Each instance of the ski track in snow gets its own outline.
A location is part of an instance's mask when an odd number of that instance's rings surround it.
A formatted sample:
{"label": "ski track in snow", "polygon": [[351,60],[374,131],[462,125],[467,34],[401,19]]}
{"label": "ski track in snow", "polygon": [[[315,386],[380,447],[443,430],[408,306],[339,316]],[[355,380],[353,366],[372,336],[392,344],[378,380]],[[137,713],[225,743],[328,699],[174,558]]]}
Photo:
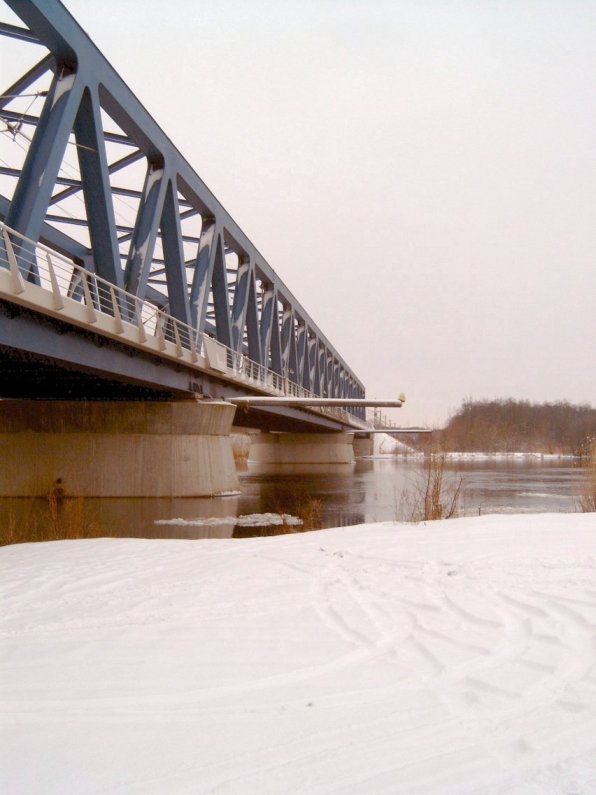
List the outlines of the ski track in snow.
{"label": "ski track in snow", "polygon": [[596,785],[596,515],[485,516],[417,526],[383,524],[264,539],[180,541],[102,540],[23,545],[1,549],[0,691],[1,695],[0,791],[10,793],[108,793],[330,793],[460,795],[594,795]]}

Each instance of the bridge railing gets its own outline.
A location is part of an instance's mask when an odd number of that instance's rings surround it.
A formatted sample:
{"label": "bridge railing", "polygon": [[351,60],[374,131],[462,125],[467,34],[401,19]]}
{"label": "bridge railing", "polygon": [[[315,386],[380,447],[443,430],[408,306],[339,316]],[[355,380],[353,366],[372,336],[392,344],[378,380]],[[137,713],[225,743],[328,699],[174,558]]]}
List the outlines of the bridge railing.
{"label": "bridge railing", "polygon": [[[315,397],[312,392],[254,361],[243,353],[232,350],[170,315],[155,305],[132,294],[107,281],[74,262],[41,244],[27,239],[0,221],[0,272],[5,271],[5,278],[0,280],[0,295],[6,293],[9,300],[70,322],[170,359],[181,360],[189,367],[200,369],[210,368],[226,379],[273,395],[299,397]],[[343,409],[336,407],[317,407],[309,410],[335,418],[350,425],[361,426],[361,422]],[[217,360],[214,364],[210,357],[210,346]]]}
{"label": "bridge railing", "polygon": [[367,412],[367,421],[373,429],[382,430],[401,429],[403,426],[396,422],[391,418],[390,418],[380,409],[376,408],[371,412]]}
{"label": "bridge railing", "polygon": [[65,309],[65,299],[77,302],[86,309],[87,320],[90,325],[96,322],[98,313],[112,318],[117,329],[124,331],[124,322],[137,328],[141,343],[151,336],[161,342],[169,341],[197,355],[202,355],[202,335],[198,335],[191,327],[177,320],[154,305],[131,294],[42,245],[29,240],[0,222],[2,237],[0,244],[0,266],[10,271],[15,294],[24,293],[26,284],[33,284],[52,295],[54,309],[58,311]]}

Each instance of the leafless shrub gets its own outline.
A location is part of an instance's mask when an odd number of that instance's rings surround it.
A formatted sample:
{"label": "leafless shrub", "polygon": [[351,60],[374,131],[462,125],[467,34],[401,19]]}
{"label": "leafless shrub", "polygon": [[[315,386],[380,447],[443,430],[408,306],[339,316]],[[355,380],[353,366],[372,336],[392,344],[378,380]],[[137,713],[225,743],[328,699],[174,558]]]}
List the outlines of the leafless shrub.
{"label": "leafless shrub", "polygon": [[299,503],[297,509],[297,515],[303,522],[303,527],[305,530],[318,529],[320,526],[323,503],[321,499],[311,497],[307,495]]}
{"label": "leafless shrub", "polygon": [[295,494],[283,501],[277,499],[273,511],[283,517],[289,517],[295,516],[301,520],[302,524],[294,524],[287,522],[284,518],[279,532],[284,533],[296,533],[309,530],[320,529],[323,504],[322,500],[311,496],[307,494]]}
{"label": "leafless shrub", "polygon": [[582,512],[596,512],[596,459],[593,459],[589,467],[589,472],[578,500],[578,509]]}
{"label": "leafless shrub", "polygon": [[425,456],[423,469],[416,478],[411,488],[402,495],[402,502],[407,507],[410,521],[414,522],[441,519],[448,519],[457,516],[463,484],[463,479],[461,475],[450,475],[446,468],[446,458],[444,453],[431,453]]}

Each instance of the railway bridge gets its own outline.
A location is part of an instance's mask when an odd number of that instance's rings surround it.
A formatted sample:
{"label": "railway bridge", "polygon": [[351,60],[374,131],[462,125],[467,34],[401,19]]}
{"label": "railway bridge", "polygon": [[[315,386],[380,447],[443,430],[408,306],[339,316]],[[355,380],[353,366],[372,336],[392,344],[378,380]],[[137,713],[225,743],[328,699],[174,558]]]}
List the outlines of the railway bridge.
{"label": "railway bridge", "polygon": [[102,496],[211,494],[235,487],[229,435],[232,424],[287,434],[276,439],[271,460],[299,454],[317,460],[342,460],[351,455],[352,434],[367,431],[365,387],[301,304],[189,164],[59,0],[0,0],[0,45],[10,72],[0,98],[0,377],[0,494],[44,494],[57,482],[69,493]]}

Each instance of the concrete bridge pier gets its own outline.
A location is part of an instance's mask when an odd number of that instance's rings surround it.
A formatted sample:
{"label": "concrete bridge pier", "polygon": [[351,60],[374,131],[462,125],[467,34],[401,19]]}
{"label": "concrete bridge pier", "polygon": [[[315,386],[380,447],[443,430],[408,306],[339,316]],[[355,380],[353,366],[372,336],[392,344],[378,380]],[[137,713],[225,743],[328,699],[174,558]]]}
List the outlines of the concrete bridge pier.
{"label": "concrete bridge pier", "polygon": [[189,497],[210,496],[239,488],[229,436],[236,407],[225,402],[210,402],[197,400],[175,402],[141,402],[0,400],[0,496],[45,496],[53,488],[60,487],[66,496],[99,497]]}
{"label": "concrete bridge pier", "polygon": [[251,461],[266,464],[349,464],[354,463],[353,433],[340,432],[334,433],[275,433],[263,432],[253,438],[251,443],[249,456]]}
{"label": "concrete bridge pier", "polygon": [[365,436],[355,436],[353,445],[355,458],[371,456],[374,454],[374,438],[372,434],[369,434]]}

